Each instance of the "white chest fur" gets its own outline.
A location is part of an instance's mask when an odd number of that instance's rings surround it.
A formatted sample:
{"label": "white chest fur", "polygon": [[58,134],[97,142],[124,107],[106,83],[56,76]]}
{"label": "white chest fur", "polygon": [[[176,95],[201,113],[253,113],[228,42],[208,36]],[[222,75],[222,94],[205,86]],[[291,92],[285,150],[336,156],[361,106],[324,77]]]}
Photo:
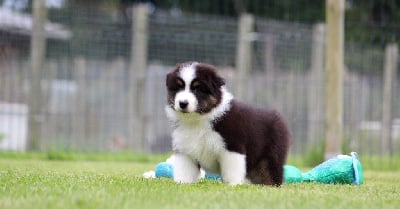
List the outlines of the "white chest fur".
{"label": "white chest fur", "polygon": [[187,113],[183,113],[176,111],[170,106],[166,106],[165,110],[168,118],[174,123],[175,129],[172,134],[173,142],[173,148],[175,152],[173,161],[174,169],[174,181],[182,183],[189,183],[194,182],[199,178],[200,171],[197,166],[199,163],[201,167],[208,172],[221,174],[223,181],[227,182],[232,185],[241,184],[245,182],[246,170],[246,156],[242,154],[228,151],[225,144],[224,140],[221,135],[212,129],[210,122],[219,118],[227,112],[230,108],[230,103],[233,97],[224,87],[221,87],[222,97],[222,102],[209,113],[202,115]]}
{"label": "white chest fur", "polygon": [[175,129],[172,135],[173,139],[173,145],[174,151],[187,155],[201,165],[202,168],[209,172],[219,173],[220,171],[219,161],[221,154],[223,154],[225,150],[225,144],[223,138],[216,132],[212,128],[208,121],[196,121],[194,122],[182,124]]}

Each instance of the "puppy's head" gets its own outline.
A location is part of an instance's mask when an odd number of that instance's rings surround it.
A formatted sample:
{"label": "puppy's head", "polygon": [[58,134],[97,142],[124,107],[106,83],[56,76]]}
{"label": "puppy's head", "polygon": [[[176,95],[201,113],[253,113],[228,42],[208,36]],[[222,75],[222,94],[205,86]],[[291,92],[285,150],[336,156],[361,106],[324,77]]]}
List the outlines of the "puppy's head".
{"label": "puppy's head", "polygon": [[216,73],[215,67],[206,64],[194,62],[185,62],[187,63],[178,64],[172,72],[168,73],[166,78],[167,94],[167,101],[169,106],[176,111],[184,113],[193,113],[204,114],[208,113],[221,102],[222,94],[221,87],[226,84],[223,79]]}

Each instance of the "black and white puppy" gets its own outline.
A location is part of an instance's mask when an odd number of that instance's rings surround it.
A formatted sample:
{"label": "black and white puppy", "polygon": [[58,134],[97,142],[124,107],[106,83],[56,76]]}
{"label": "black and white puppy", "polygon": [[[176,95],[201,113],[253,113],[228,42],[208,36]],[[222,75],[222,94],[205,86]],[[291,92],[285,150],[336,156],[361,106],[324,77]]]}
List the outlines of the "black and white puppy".
{"label": "black and white puppy", "polygon": [[224,79],[217,74],[215,67],[207,64],[192,62],[180,64],[166,76],[167,96],[167,103],[166,110],[167,116],[174,124],[174,130],[172,134],[174,155],[170,158],[174,166],[174,181],[181,183],[191,183],[197,181],[200,175],[200,167],[207,172],[220,174],[224,182],[234,185],[250,182],[256,184],[281,186],[283,179],[283,169],[289,146],[290,134],[285,122],[278,112],[253,108],[237,101],[226,89]]}

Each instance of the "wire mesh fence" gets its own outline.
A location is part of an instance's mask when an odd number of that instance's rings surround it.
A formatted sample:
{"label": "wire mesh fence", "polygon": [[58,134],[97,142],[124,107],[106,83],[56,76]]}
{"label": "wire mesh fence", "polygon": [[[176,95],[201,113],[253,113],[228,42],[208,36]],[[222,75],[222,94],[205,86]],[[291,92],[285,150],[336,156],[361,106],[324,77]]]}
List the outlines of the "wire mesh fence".
{"label": "wire mesh fence", "polygon": [[[130,122],[135,113],[130,107],[135,99],[131,89],[132,68],[131,48],[135,47],[131,37],[135,31],[131,21],[132,14],[129,5],[123,8],[101,4],[86,4],[67,0],[62,10],[49,9],[49,23],[56,27],[48,32],[45,64],[40,73],[41,109],[37,119],[40,124],[40,138],[37,150],[62,149],[100,151],[134,149],[143,151],[162,152],[170,150],[170,126],[164,114],[165,98],[165,75],[176,63],[194,60],[215,65],[227,80],[228,89],[235,91],[237,83],[242,81],[237,76],[236,70],[238,37],[238,18],[232,14],[232,5],[226,1],[219,1],[214,12],[206,14],[200,3],[195,7],[185,10],[188,5],[187,1],[176,1],[173,6],[154,1],[152,5],[153,11],[148,18],[147,53],[147,64],[142,92],[145,106],[140,119],[143,124],[143,137],[138,138]],[[324,139],[324,97],[329,95],[324,94],[324,29],[323,24],[310,21],[308,16],[304,16],[298,11],[293,11],[274,0],[265,5],[262,0],[248,5],[248,12],[255,13],[255,23],[250,37],[252,50],[250,75],[246,78],[245,102],[262,107],[278,109],[286,117],[293,135],[291,153],[304,154]],[[376,39],[383,33],[366,34],[363,38],[358,33],[346,34],[345,54],[344,113],[344,148],[358,151],[362,154],[382,154],[380,136],[382,124],[383,70],[385,66],[385,52],[386,38]],[[0,14],[0,39],[0,149],[28,150],[29,130],[28,122],[29,114],[30,85],[32,81],[30,51],[31,29],[21,26],[22,21],[32,24],[32,16],[2,7]],[[399,155],[400,145],[400,88],[397,75],[393,90],[391,140],[393,152]],[[265,13],[272,14],[270,8],[281,9],[284,16],[274,20]],[[392,38],[392,42],[398,41],[396,30],[388,31]],[[356,8],[363,2],[351,1],[351,5]],[[318,15],[323,17],[324,5],[320,6]],[[13,18],[9,26],[5,26],[6,18]],[[71,37],[62,37],[61,33],[70,33]],[[353,29],[346,25],[346,31]],[[352,17],[352,21],[357,21],[356,17]],[[6,11],[9,16],[2,16]]]}

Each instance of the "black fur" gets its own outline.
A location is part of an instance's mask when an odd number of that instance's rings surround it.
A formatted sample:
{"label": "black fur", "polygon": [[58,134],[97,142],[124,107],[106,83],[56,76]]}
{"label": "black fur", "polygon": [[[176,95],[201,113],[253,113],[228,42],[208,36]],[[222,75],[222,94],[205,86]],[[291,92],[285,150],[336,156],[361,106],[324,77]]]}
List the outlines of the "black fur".
{"label": "black fur", "polygon": [[[283,118],[278,112],[256,108],[250,106],[233,99],[230,104],[230,109],[222,116],[210,122],[214,130],[221,135],[225,143],[227,150],[246,155],[246,176],[252,183],[259,184],[280,186],[283,181],[283,167],[288,153],[290,138],[290,133],[286,124]],[[217,74],[215,67],[207,64],[200,63],[196,65],[196,73],[195,78],[190,85],[191,92],[195,95],[198,101],[197,113],[202,114],[208,113],[220,104],[223,96],[221,89],[225,84],[224,79]],[[175,94],[185,86],[177,75],[182,67],[191,63],[178,64],[175,70],[168,74],[166,81],[168,96],[168,104],[173,107]]]}
{"label": "black fur", "polygon": [[278,112],[274,111],[268,111],[254,108],[233,100],[231,104],[231,109],[221,118],[214,122],[214,128],[224,139],[228,150],[240,153],[246,155],[246,164],[247,178],[256,184],[275,185],[280,185],[283,181],[283,167],[285,163],[289,145],[289,141],[290,135],[286,124]]}

